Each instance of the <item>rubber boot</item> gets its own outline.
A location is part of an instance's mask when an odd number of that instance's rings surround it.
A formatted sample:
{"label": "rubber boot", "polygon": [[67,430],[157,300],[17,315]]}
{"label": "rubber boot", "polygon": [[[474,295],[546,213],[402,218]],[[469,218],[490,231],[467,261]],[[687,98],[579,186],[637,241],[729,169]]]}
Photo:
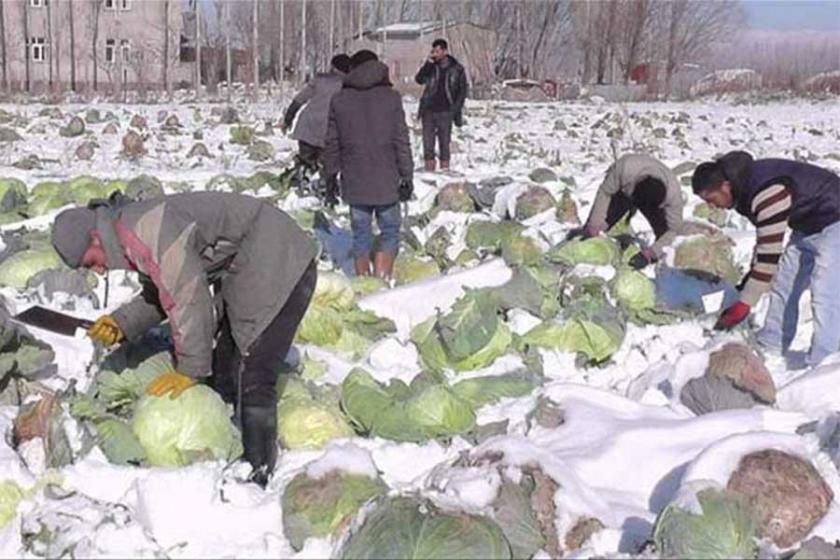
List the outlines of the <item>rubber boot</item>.
{"label": "rubber boot", "polygon": [[354,259],[354,264],[355,272],[356,276],[370,276],[370,259],[365,257],[359,257]]}
{"label": "rubber boot", "polygon": [[436,169],[436,163],[434,159],[430,160],[425,160],[424,164],[426,173],[427,172],[434,172]]}
{"label": "rubber boot", "polygon": [[242,435],[244,451],[244,457],[251,465],[253,469],[248,480],[265,488],[274,470],[277,459],[277,414],[275,406],[243,406],[242,413]]}
{"label": "rubber boot", "polygon": [[440,163],[440,167],[441,171],[447,171],[450,169],[450,165],[449,161],[445,161],[441,160]]}
{"label": "rubber boot", "polygon": [[374,260],[374,275],[385,280],[390,280],[392,273],[395,258],[394,255],[386,252],[376,252]]}

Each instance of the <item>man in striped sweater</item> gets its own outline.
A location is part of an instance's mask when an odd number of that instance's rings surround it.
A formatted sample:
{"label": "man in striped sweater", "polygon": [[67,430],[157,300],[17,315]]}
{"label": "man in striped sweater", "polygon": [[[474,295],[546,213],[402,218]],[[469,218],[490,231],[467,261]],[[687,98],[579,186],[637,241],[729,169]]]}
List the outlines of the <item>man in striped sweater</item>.
{"label": "man in striped sweater", "polygon": [[[757,228],[757,238],[751,268],[740,285],[741,299],[722,313],[716,325],[717,329],[729,329],[743,321],[764,292],[770,291],[770,304],[764,326],[758,334],[758,341],[765,346],[785,353],[796,333],[800,297],[806,288],[811,288],[814,323],[812,343],[807,360],[808,365],[815,365],[828,355],[840,349],[840,299],[837,295],[836,278],[840,269],[840,176],[828,170],[808,164],[784,159],[753,159],[747,152],[733,151],[712,162],[704,162],[696,168],[692,181],[693,192],[711,205],[720,208],[731,208],[749,219]],[[792,230],[788,245],[783,245],[787,228]]]}

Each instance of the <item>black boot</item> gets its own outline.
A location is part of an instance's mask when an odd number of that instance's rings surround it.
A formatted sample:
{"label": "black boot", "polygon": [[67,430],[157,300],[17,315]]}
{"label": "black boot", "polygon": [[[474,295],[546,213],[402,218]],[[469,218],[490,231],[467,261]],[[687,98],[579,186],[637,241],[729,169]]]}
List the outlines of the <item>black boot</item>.
{"label": "black boot", "polygon": [[273,472],[277,459],[277,434],[276,407],[254,406],[243,406],[242,413],[242,426],[244,457],[254,469],[248,479],[264,488]]}

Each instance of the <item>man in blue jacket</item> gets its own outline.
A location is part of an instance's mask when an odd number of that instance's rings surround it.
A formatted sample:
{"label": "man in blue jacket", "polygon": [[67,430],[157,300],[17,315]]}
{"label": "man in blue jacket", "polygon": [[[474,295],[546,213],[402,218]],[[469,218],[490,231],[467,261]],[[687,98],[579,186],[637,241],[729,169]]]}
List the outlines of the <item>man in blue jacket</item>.
{"label": "man in blue jacket", "polygon": [[[763,346],[783,352],[787,351],[796,333],[800,297],[806,288],[811,288],[814,328],[811,347],[805,363],[814,366],[828,355],[840,350],[840,299],[835,289],[840,268],[840,177],[831,171],[809,164],[783,159],[755,159],[747,152],[733,151],[712,162],[705,162],[698,166],[692,179],[693,192],[716,208],[731,208],[749,219],[757,228],[757,238],[751,269],[740,286],[741,300],[724,310],[715,328],[729,329],[746,319],[761,295],[769,289],[770,303],[765,323],[756,337]],[[783,246],[787,228],[793,230],[788,244]]]}

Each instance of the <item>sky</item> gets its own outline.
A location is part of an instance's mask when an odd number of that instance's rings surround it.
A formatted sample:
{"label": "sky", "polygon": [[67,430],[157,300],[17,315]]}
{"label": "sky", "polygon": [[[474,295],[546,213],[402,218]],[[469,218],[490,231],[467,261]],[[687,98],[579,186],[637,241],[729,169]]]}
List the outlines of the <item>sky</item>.
{"label": "sky", "polygon": [[795,30],[840,31],[840,0],[742,0],[747,16],[749,26],[754,29],[791,31]]}

